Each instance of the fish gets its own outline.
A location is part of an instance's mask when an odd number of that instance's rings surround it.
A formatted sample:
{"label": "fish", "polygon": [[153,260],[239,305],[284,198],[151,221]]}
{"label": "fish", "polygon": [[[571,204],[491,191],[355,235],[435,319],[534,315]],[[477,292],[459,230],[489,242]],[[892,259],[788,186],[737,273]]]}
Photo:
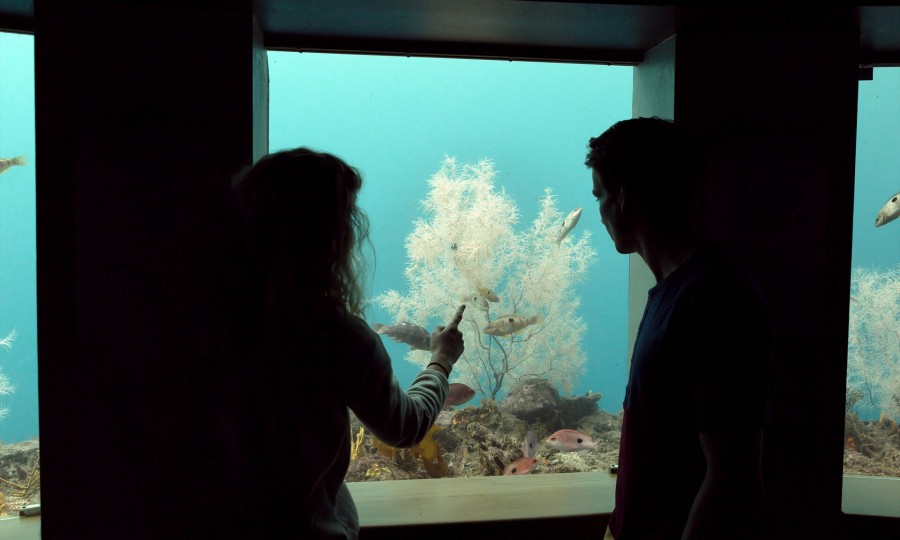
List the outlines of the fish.
{"label": "fish", "polygon": [[510,475],[523,475],[530,474],[534,469],[538,461],[537,458],[525,456],[515,460],[506,466],[503,472],[503,476]]}
{"label": "fish", "polygon": [[431,335],[426,329],[420,326],[405,321],[398,324],[387,325],[376,323],[372,326],[377,333],[386,335],[392,340],[399,343],[405,343],[409,345],[411,349],[431,351]]}
{"label": "fish", "polygon": [[477,289],[478,293],[489,302],[498,302],[499,298],[492,290],[484,287],[479,286]]}
{"label": "fish", "polygon": [[560,450],[567,451],[582,451],[595,450],[598,444],[592,440],[591,436],[579,431],[568,429],[561,429],[549,436],[545,441],[549,445]]}
{"label": "fish", "polygon": [[875,227],[879,227],[900,217],[900,192],[898,192],[889,199],[883,206],[877,215],[875,221]]}
{"label": "fish", "polygon": [[478,309],[482,311],[487,311],[489,307],[488,302],[486,298],[477,292],[473,292],[468,294],[461,296],[461,301],[474,305]]}
{"label": "fish", "polygon": [[556,243],[558,247],[562,241],[577,224],[581,216],[583,208],[579,207],[571,211],[564,220],[558,237]]}
{"label": "fish", "polygon": [[526,327],[530,325],[536,324],[542,321],[542,316],[538,314],[528,318],[513,314],[509,314],[499,317],[491,322],[488,326],[483,329],[483,333],[496,336],[504,336],[521,331]]}
{"label": "fish", "polygon": [[536,454],[537,438],[533,431],[528,430],[526,434],[524,439],[523,448],[523,455],[526,457],[535,457]]}
{"label": "fish", "polygon": [[465,384],[461,383],[451,383],[449,386],[449,391],[444,403],[444,407],[460,405],[467,402],[473,398],[476,392],[472,388]]}
{"label": "fish", "polygon": [[19,156],[7,159],[4,158],[0,158],[0,174],[7,172],[7,170],[13,166],[22,166],[27,165],[27,161],[25,156]]}

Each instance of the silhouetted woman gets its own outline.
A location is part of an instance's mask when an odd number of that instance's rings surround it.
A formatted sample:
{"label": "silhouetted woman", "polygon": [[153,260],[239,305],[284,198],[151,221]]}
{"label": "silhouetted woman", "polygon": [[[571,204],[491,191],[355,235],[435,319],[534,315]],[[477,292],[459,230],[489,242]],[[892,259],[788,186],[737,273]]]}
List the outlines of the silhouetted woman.
{"label": "silhouetted woman", "polygon": [[457,330],[463,306],[446,327],[439,326],[432,335],[432,359],[405,392],[400,388],[381,340],[362,319],[364,297],[360,282],[364,264],[359,251],[368,234],[368,220],[356,203],[362,183],[359,172],[334,155],[300,147],[267,155],[237,177],[233,185],[239,217],[240,240],[235,243],[221,303],[222,360],[210,382],[214,395],[210,422],[214,435],[210,471],[216,478],[210,500],[233,500],[232,508],[215,508],[204,532],[226,537],[286,529],[288,537],[301,534],[319,538],[356,538],[359,528],[356,509],[344,481],[350,458],[349,408],[375,437],[394,447],[411,447],[423,439],[435,421],[447,395],[449,372],[463,350],[462,334]]}

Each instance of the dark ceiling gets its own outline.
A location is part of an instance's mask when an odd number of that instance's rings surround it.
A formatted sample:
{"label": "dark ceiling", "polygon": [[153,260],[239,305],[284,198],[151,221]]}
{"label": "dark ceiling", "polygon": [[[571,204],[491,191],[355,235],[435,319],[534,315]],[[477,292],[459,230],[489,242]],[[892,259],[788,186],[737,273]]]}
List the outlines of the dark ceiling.
{"label": "dark ceiling", "polygon": [[[840,8],[842,15],[834,17],[832,8],[796,8],[789,12],[769,5],[744,7],[735,17],[734,7],[706,16],[714,10],[661,5],[600,4],[588,1],[486,0],[256,0],[253,5],[268,48],[305,50],[580,61],[635,64],[641,61],[644,53],[691,22],[700,20],[705,32],[756,31],[774,25],[802,32],[823,30],[839,19],[860,32],[860,60],[862,64],[900,65],[900,6],[861,6]],[[0,0],[0,29],[30,33],[34,31],[34,0]],[[199,5],[226,6],[220,9],[240,9],[246,0],[192,0]],[[162,0],[139,0],[143,3],[172,5]],[[190,0],[181,5],[193,5]]]}

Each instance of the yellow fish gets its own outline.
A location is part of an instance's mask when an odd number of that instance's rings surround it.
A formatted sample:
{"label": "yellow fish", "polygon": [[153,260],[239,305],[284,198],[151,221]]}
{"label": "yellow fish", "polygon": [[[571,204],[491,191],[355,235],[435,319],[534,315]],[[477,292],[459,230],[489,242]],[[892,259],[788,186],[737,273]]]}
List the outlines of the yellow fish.
{"label": "yellow fish", "polygon": [[535,315],[528,318],[513,314],[509,314],[499,317],[491,322],[488,326],[483,329],[483,333],[496,336],[504,336],[521,331],[526,327],[530,325],[536,324],[542,321],[542,315]]}
{"label": "yellow fish", "polygon": [[16,165],[20,166],[27,165],[27,159],[23,156],[18,156],[11,159],[0,158],[0,174],[4,173],[10,168]]}

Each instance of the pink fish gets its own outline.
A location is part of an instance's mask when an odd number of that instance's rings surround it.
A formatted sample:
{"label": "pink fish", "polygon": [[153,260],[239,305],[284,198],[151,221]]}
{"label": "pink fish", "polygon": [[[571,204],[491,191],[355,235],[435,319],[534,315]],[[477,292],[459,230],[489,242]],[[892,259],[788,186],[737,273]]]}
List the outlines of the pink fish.
{"label": "pink fish", "polygon": [[518,459],[507,465],[502,475],[521,475],[530,474],[534,469],[537,463],[537,459],[532,457],[525,456]]}
{"label": "pink fish", "polygon": [[459,405],[469,401],[473,398],[476,392],[468,386],[462,383],[451,383],[449,386],[449,391],[443,407]]}
{"label": "pink fish", "polygon": [[562,429],[549,436],[545,441],[548,445],[564,451],[585,451],[597,449],[597,443],[595,443],[589,435],[575,430],[567,429]]}

